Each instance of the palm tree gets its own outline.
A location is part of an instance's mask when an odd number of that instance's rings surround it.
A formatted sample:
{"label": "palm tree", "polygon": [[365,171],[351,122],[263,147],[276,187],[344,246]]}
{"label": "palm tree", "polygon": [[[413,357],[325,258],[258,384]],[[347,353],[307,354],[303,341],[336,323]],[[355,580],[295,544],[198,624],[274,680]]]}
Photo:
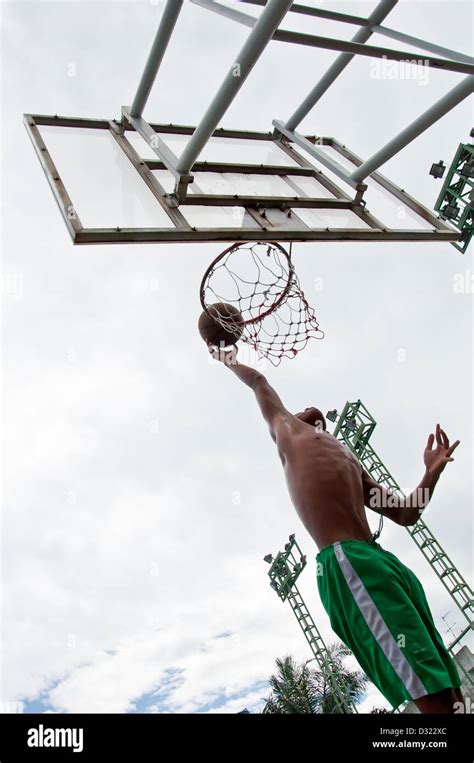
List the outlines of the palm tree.
{"label": "palm tree", "polygon": [[286,714],[316,713],[319,702],[319,696],[315,692],[312,685],[313,681],[312,672],[306,663],[299,665],[289,656],[276,659],[277,673],[270,676],[269,681],[272,692],[266,703],[262,713]]}
{"label": "palm tree", "polygon": [[[277,672],[268,679],[272,692],[266,703],[262,712],[271,714],[334,713],[340,712],[331,684],[324,673],[309,666],[310,660],[300,665],[290,656],[276,659]],[[362,698],[369,680],[361,671],[348,669],[343,663],[344,658],[351,654],[350,650],[340,642],[329,646],[330,655],[339,686],[346,692],[346,696],[355,704]]]}

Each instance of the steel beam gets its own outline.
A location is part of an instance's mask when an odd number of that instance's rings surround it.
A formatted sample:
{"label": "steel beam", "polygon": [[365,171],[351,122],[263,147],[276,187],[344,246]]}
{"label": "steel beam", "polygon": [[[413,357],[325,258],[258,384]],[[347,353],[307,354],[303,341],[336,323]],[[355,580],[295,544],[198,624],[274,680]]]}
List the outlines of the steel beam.
{"label": "steel beam", "polygon": [[[372,33],[377,33],[382,35],[421,49],[426,50],[454,61],[458,61],[470,64],[474,64],[474,59],[469,56],[447,48],[381,25],[376,25],[372,27]],[[345,23],[362,27],[367,27],[371,25],[367,18],[321,9],[294,3],[289,12]],[[267,0],[237,0],[242,4],[248,4],[258,6],[264,6]]]}
{"label": "steel beam", "polygon": [[372,29],[373,32],[396,40],[403,43],[428,51],[452,60],[466,63],[472,65],[474,64],[474,59],[469,56],[433,43],[424,40],[381,25],[375,25]]}
{"label": "steel beam", "polygon": [[[349,201],[350,197],[331,179],[320,170],[310,163],[308,159],[296,151],[291,144],[280,141],[278,144],[281,150],[285,152],[291,158],[298,163],[299,166],[303,168],[311,168],[318,183],[322,185],[336,198]],[[323,144],[332,145],[332,138],[320,138]]]}
{"label": "steel beam", "polygon": [[26,129],[40,162],[42,168],[53,193],[54,197],[71,236],[74,242],[83,229],[83,227],[76,210],[63,183],[55,164],[43,140],[33,116],[25,113],[23,121]]}
{"label": "steel beam", "polygon": [[[235,163],[211,162],[204,161],[193,164],[193,173],[201,172],[206,173],[230,173],[282,176],[318,177],[316,168],[293,166]],[[165,170],[167,168],[164,162],[152,160],[146,160],[146,164],[150,170]]]}
{"label": "steel beam", "polygon": [[[359,26],[365,26],[369,24],[367,18],[341,13],[315,8],[296,3],[293,4],[289,12],[316,17]],[[237,2],[259,6],[263,6],[266,4],[266,0],[239,0]]]}
{"label": "steel beam", "polygon": [[[294,32],[286,30],[276,30],[272,38],[273,40],[330,50],[343,51],[351,55],[343,67],[351,60],[354,54],[375,58],[399,61],[408,61],[414,65],[429,66],[438,69],[468,74],[474,74],[474,65],[442,58],[436,58],[424,55],[422,59],[418,58],[411,58],[408,52],[377,46],[371,46],[355,41],[358,35],[364,35],[371,31],[368,27],[364,27],[355,36],[352,41]],[[192,0],[193,3],[202,7],[239,22],[250,28],[254,27],[256,21],[254,17],[220,4],[214,0]],[[319,86],[332,71],[332,67],[319,84]],[[398,0],[381,0],[395,4]],[[339,57],[333,65],[334,66],[339,63]],[[335,80],[331,79],[328,86]]]}
{"label": "steel beam", "polygon": [[231,104],[265,48],[271,39],[280,22],[292,4],[292,0],[269,0],[240,52],[228,72],[222,84],[185,149],[178,162],[177,169],[180,174],[187,175],[222,118]]}
{"label": "steel beam", "polygon": [[293,208],[326,209],[344,209],[351,210],[355,203],[351,200],[332,199],[325,197],[320,198],[304,196],[255,196],[240,194],[211,194],[189,193],[179,208],[184,209],[188,206],[229,206],[256,207],[261,209],[272,208],[288,209]]}
{"label": "steel beam", "polygon": [[142,114],[161,64],[176,23],[183,5],[183,0],[167,0],[153,44],[147,61],[134,99],[131,108],[131,115],[139,118]]}
{"label": "steel beam", "polygon": [[457,232],[427,231],[413,230],[399,231],[389,230],[324,228],[303,230],[299,227],[294,229],[273,228],[269,225],[264,232],[258,228],[203,228],[187,230],[172,228],[98,228],[92,229],[82,228],[73,239],[75,244],[104,244],[176,242],[207,243],[211,241],[228,242],[261,240],[278,242],[287,241],[303,242],[308,241],[363,241],[367,242],[398,241],[427,242],[425,241],[449,242],[457,240],[458,236]]}
{"label": "steel beam", "polygon": [[160,137],[158,133],[141,117],[132,117],[128,107],[122,106],[122,113],[124,117],[142,137],[147,144],[165,165],[168,170],[178,179],[187,184],[192,183],[193,179],[192,175],[182,175],[178,173],[176,167],[179,160],[172,151]]}
{"label": "steel beam", "polygon": [[[285,127],[290,130],[294,130],[309,113],[316,104],[350,62],[353,58],[354,54],[349,52],[345,52],[340,54],[320,80],[311,91],[300,105],[285,123]],[[371,27],[380,24],[397,4],[397,0],[382,0],[371,14],[368,20],[368,25],[359,29],[351,41],[358,44],[364,43],[372,36],[373,32]]]}
{"label": "steel beam", "polygon": [[255,17],[232,8],[222,5],[214,0],[190,0],[193,4],[198,6],[241,24],[252,29],[259,20]]}
{"label": "steel beam", "polygon": [[[447,225],[437,217],[434,213],[409,194],[403,189],[397,186],[391,181],[379,172],[373,172],[370,179],[375,181],[396,198],[413,211],[417,215],[441,232],[447,232],[455,230],[452,227]],[[353,162],[355,165],[362,166],[363,160],[344,145],[335,139],[331,139],[331,144],[334,149],[343,156]],[[459,239],[451,239],[453,241]]]}
{"label": "steel beam", "polygon": [[354,180],[350,173],[341,165],[329,156],[320,150],[309,140],[295,131],[288,129],[280,120],[273,120],[272,123],[276,129],[276,133],[282,135],[297,145],[308,153],[345,182],[349,184],[352,188],[357,189],[360,183]]}
{"label": "steel beam", "polygon": [[430,67],[437,70],[450,71],[466,74],[474,74],[474,64],[458,62],[447,59],[423,55],[423,57],[415,56],[404,50],[397,50],[380,46],[372,46],[339,39],[312,35],[281,30],[276,32],[273,39],[279,41],[330,50],[342,51],[367,57],[383,59],[409,63],[414,66]]}
{"label": "steel beam", "polygon": [[110,121],[110,133],[134,167],[138,174],[146,184],[170,219],[173,225],[180,228],[186,228],[191,229],[191,227],[179,209],[170,207],[166,198],[166,193],[156,177],[123,134],[123,129],[114,122]]}
{"label": "steel beam", "polygon": [[[74,117],[70,117],[62,115],[50,115],[28,114],[24,116],[30,116],[37,125],[74,127],[88,129],[100,129],[109,130],[109,120],[105,119]],[[272,131],[266,132],[221,128],[216,128],[211,137],[272,141]],[[157,133],[183,135],[192,135],[197,128],[193,126],[178,125],[171,123],[165,124],[159,123],[149,123],[150,127]],[[134,131],[135,129],[132,124],[127,121],[122,125],[124,130],[129,131]],[[118,120],[113,120],[118,124]]]}
{"label": "steel beam", "polygon": [[351,174],[352,179],[357,182],[361,182],[437,121],[474,91],[474,76],[467,76],[458,85],[446,94],[439,100],[366,161]]}

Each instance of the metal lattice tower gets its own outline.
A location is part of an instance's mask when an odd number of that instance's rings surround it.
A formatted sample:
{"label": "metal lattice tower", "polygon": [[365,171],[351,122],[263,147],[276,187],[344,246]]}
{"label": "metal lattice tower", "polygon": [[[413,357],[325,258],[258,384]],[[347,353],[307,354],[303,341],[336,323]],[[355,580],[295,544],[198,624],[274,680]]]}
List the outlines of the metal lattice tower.
{"label": "metal lattice tower", "polygon": [[458,243],[454,242],[453,245],[463,253],[467,250],[474,233],[474,145],[461,143],[458,148],[450,167],[445,181],[434,207],[440,214],[440,219],[447,219],[461,231],[462,235]]}
{"label": "metal lattice tower", "polygon": [[[291,534],[283,552],[279,552],[274,560],[271,553],[264,558],[271,565],[268,574],[270,578],[270,585],[282,601],[288,601],[318,664],[321,671],[331,687],[339,712],[344,713],[357,713],[357,710],[338,680],[338,674],[328,649],[296,585],[296,581],[306,565],[306,556],[302,554],[293,534]],[[294,553],[300,554],[298,559]]]}
{"label": "metal lattice tower", "polygon": [[[370,475],[379,483],[403,496],[404,495],[400,487],[369,443],[370,438],[377,423],[361,401],[346,402],[342,412],[338,417],[337,411],[330,411],[327,418],[337,424],[332,434],[350,448]],[[473,593],[470,587],[423,520],[420,518],[415,525],[406,528],[406,529],[461,612],[468,621],[468,625],[452,645],[451,649],[473,626]]]}

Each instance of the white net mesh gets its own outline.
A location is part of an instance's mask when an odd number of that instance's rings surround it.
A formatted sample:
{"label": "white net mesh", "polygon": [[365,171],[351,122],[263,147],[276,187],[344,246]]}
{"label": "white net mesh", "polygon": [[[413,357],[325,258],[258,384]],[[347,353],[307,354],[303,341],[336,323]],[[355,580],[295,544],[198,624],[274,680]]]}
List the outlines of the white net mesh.
{"label": "white net mesh", "polygon": [[[306,346],[309,339],[323,337],[314,312],[300,287],[290,256],[279,244],[258,242],[233,245],[216,259],[205,275],[201,287],[201,301],[205,310],[215,303],[225,303],[238,309],[244,321],[241,339],[251,345],[260,357],[267,357],[274,365],[278,365],[283,357],[293,357]],[[231,332],[237,327],[230,313],[224,309],[214,316],[218,323]]]}

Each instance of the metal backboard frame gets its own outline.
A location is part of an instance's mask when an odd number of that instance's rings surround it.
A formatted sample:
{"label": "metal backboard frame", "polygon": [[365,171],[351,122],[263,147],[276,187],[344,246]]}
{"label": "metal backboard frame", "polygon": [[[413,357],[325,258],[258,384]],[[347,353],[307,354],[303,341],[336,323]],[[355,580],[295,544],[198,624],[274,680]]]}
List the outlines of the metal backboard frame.
{"label": "metal backboard frame", "polygon": [[[440,241],[457,242],[461,233],[378,172],[382,165],[474,91],[474,58],[381,25],[398,0],[381,0],[367,19],[282,0],[238,0],[233,8],[211,0],[187,0],[191,3],[250,27],[249,35],[197,127],[147,123],[143,117],[143,111],[185,0],[167,0],[149,57],[131,107],[122,106],[120,120],[94,119],[24,114],[24,122],[72,238],[74,244],[184,241]],[[367,160],[362,160],[336,138],[300,135],[296,128],[356,55],[384,58],[467,74],[459,84]],[[81,224],[81,210],[75,206],[41,132],[41,126],[107,131],[154,198],[166,224],[159,227],[92,227]],[[286,121],[274,119],[269,133],[222,129],[218,125],[270,40],[340,51],[338,57],[297,109]],[[204,149],[214,138],[249,141],[267,141],[267,145],[286,154],[289,163],[210,162],[201,160]],[[359,26],[357,33],[351,41],[298,33],[279,28],[288,11]],[[381,188],[394,202],[410,212],[417,225],[394,225],[368,210],[366,196],[371,184]],[[373,33],[381,34],[437,55],[411,59],[405,51],[366,45]],[[277,195],[257,194],[249,181],[249,192],[234,189],[229,178],[238,176],[244,189],[247,179],[264,176],[279,179],[280,191]],[[231,208],[237,213],[218,225],[201,222],[207,216],[201,213],[199,224],[194,224],[192,208],[222,210]],[[131,131],[141,137],[154,158],[143,157],[128,138]],[[169,136],[190,136],[180,156],[176,156],[169,144]],[[297,184],[300,177],[312,179],[314,188],[324,193],[309,193]],[[328,226],[328,213],[343,210],[343,224]],[[257,18],[236,9],[245,5],[263,6]],[[197,176],[206,179],[207,193],[201,190]],[[216,189],[209,192],[210,179],[217,178]],[[219,189],[227,184],[232,192],[224,193]],[[163,184],[163,173],[173,184]]]}
{"label": "metal backboard frame", "polygon": [[[210,173],[221,177],[229,173],[249,176],[262,175],[283,179],[288,185],[288,196],[263,196],[214,193],[208,194],[188,192],[179,205],[171,193],[167,193],[154,172],[168,170],[161,160],[144,160],[127,138],[127,132],[135,129],[129,124],[122,125],[114,121],[38,115],[25,115],[25,123],[74,244],[112,244],[136,242],[237,241],[388,241],[457,241],[459,233],[436,217],[431,211],[379,173],[373,173],[372,177],[399,202],[410,209],[431,227],[424,229],[390,228],[371,214],[358,194],[352,198],[325,173],[312,164],[287,141],[276,140],[271,133],[244,132],[237,130],[216,130],[214,136],[221,138],[268,141],[283,149],[296,164],[270,166],[261,164],[194,162],[193,173]],[[120,227],[104,228],[85,227],[81,221],[81,210],[77,209],[39,131],[42,125],[109,131],[169,219],[169,227],[131,228]],[[228,227],[198,227],[191,225],[186,216],[191,207],[231,207],[234,218],[240,209],[244,224],[239,228],[231,217]],[[348,210],[365,225],[359,228],[313,227],[305,223],[301,217],[308,210]],[[314,179],[331,194],[330,198],[305,196],[302,189],[295,190],[295,184],[301,177]],[[357,165],[363,163],[356,155],[333,138],[307,138],[313,145],[330,146]],[[164,143],[167,135],[193,135],[194,127],[151,124],[153,131]]]}

